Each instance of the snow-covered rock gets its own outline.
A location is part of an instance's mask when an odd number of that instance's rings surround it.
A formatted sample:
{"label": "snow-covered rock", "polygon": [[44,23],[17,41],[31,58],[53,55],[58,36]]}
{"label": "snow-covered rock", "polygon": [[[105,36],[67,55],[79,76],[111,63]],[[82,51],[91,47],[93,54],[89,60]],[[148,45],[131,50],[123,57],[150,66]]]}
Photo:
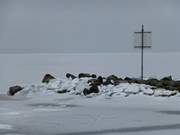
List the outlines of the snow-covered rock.
{"label": "snow-covered rock", "polygon": [[126,84],[124,88],[124,92],[128,94],[138,94],[140,91],[140,89],[138,85],[133,83],[133,84],[124,83]]}
{"label": "snow-covered rock", "polygon": [[164,97],[168,97],[173,96],[177,94],[177,91],[171,91],[163,89],[156,89],[154,93],[155,98],[156,97],[160,96]]}
{"label": "snow-covered rock", "polygon": [[42,84],[43,85],[31,85],[26,87],[21,91],[16,94],[17,95],[29,96],[27,97],[32,96],[46,95],[55,94],[55,91],[51,90],[48,90],[47,86]]}
{"label": "snow-covered rock", "polygon": [[[50,80],[48,84],[46,83],[42,83],[38,85],[32,85],[24,87],[25,88],[16,95],[25,95],[29,96],[38,95],[46,95],[63,93],[67,93],[77,95],[87,95],[82,93],[84,93],[84,90],[88,90],[92,87],[88,82],[88,81],[93,78],[83,77],[85,78],[76,78],[74,79],[70,78],[60,79],[62,78],[56,79],[54,79]],[[155,89],[151,86],[143,84],[130,83],[124,82],[126,83],[121,83],[117,85],[113,85],[111,84],[107,85],[103,85],[95,86],[98,90],[98,94],[93,94],[90,96],[97,95],[104,95],[105,97],[109,97],[121,95],[128,96],[132,94],[149,95],[149,96],[154,95],[155,97],[160,96],[169,97],[177,94],[177,91],[171,91],[163,89]]]}
{"label": "snow-covered rock", "polygon": [[146,88],[148,89],[143,90],[143,94],[145,95],[149,95],[150,96],[154,94],[154,90],[150,88]]}

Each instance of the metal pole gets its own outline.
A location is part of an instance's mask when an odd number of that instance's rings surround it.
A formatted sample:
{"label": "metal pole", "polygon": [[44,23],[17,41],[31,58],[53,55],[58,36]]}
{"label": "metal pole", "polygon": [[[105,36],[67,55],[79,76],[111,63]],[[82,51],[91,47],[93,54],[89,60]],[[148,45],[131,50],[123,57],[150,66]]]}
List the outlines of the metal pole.
{"label": "metal pole", "polygon": [[[147,36],[151,36],[149,35],[153,32],[149,31],[144,31],[144,26],[142,23],[142,27],[141,31],[137,32],[134,32],[135,36],[136,35],[138,36],[136,37],[138,42],[136,42],[135,48],[137,48],[141,49],[141,56],[140,71],[141,69],[140,73],[141,71],[140,78],[142,81],[144,78],[144,74],[143,76],[144,72],[143,69],[144,71],[144,59],[143,61],[144,57],[144,48],[151,48],[151,44],[150,46],[151,43],[148,42],[148,38],[145,37]],[[140,43],[139,41],[140,39]]]}
{"label": "metal pole", "polygon": [[143,80],[143,56],[144,42],[144,25],[142,23],[142,34],[141,41],[142,45],[141,48],[141,80]]}

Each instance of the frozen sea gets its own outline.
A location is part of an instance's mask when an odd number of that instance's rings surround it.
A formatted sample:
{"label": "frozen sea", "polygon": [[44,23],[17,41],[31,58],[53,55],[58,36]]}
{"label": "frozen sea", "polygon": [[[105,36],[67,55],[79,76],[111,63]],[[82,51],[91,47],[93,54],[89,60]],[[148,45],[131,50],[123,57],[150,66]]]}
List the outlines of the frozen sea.
{"label": "frozen sea", "polygon": [[180,101],[179,97],[168,98],[156,97],[145,96],[139,95],[134,96],[124,97],[105,98],[101,96],[90,98],[74,95],[62,94],[64,95],[45,96],[33,98],[15,97],[8,97],[1,95],[0,100],[0,134],[3,135],[117,135],[121,134],[126,135],[162,135],[160,134],[169,135],[179,135],[180,129]]}

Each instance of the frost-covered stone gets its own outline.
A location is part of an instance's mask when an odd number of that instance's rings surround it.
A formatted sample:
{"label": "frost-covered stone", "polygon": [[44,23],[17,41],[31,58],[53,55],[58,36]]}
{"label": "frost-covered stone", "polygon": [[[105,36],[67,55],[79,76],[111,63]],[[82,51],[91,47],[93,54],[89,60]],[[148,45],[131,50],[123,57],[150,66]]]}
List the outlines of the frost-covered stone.
{"label": "frost-covered stone", "polygon": [[155,98],[156,97],[160,96],[164,97],[168,97],[173,96],[177,94],[177,91],[171,91],[163,89],[156,89],[154,93]]}
{"label": "frost-covered stone", "polygon": [[139,89],[138,85],[134,84],[127,84],[127,86],[124,90],[125,93],[132,94],[138,94],[140,91],[140,87]]}
{"label": "frost-covered stone", "polygon": [[154,90],[150,88],[146,88],[148,89],[143,90],[143,94],[145,95],[149,95],[150,96],[154,94]]}
{"label": "frost-covered stone", "polygon": [[171,91],[163,89],[156,89],[152,86],[144,84],[122,82],[116,85],[112,84],[107,85],[103,85],[103,77],[94,78],[90,77],[83,77],[81,78],[76,78],[74,79],[70,78],[66,78],[52,79],[47,83],[42,83],[38,85],[34,85],[26,86],[24,89],[17,93],[17,94],[30,96],[37,95],[46,95],[62,93],[67,93],[77,95],[87,95],[91,94],[91,96],[96,95],[100,95],[109,97],[120,96],[128,96],[133,94],[146,95],[150,95],[168,97],[178,94],[177,93],[176,91]]}

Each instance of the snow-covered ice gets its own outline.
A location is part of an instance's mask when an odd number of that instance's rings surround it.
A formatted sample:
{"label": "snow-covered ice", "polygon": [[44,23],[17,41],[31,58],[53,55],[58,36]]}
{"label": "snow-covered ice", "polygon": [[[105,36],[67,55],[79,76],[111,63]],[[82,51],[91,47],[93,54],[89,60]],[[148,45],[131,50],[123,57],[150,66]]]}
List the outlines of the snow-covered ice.
{"label": "snow-covered ice", "polygon": [[[82,93],[83,89],[89,87],[87,78],[73,79],[75,80],[59,78],[60,79],[53,80],[48,84],[31,85],[27,86],[21,91],[12,97],[5,95],[0,95],[0,134],[5,135],[9,134],[14,135],[79,135],[117,135],[121,134],[136,135],[157,135],[162,134],[167,135],[171,134],[178,135],[180,131],[180,98],[179,94],[170,97],[171,91],[159,89],[156,91],[150,86],[142,84],[137,84],[121,83],[115,86],[111,85],[103,86],[99,86],[100,92],[85,96]],[[65,89],[69,92],[62,94],[56,93],[58,92]]]}
{"label": "snow-covered ice", "polygon": [[[135,95],[127,97],[117,96],[108,99],[101,96],[96,96],[92,98],[87,98],[83,96],[72,95],[66,94],[38,96],[16,101],[10,100],[1,100],[0,106],[3,108],[7,108],[6,113],[8,114],[0,113],[0,122],[5,124],[1,124],[1,128],[7,129],[5,133],[12,133],[11,129],[13,126],[13,133],[19,134],[30,135],[83,135],[89,134],[95,135],[104,134],[110,135],[119,134],[140,135],[146,134],[150,135],[155,134],[173,134],[178,135],[180,130],[180,109],[178,108],[179,104],[179,97],[174,97],[170,98],[164,97],[155,97],[151,96]],[[21,112],[20,115],[9,115],[8,113],[13,111],[16,112]]]}

